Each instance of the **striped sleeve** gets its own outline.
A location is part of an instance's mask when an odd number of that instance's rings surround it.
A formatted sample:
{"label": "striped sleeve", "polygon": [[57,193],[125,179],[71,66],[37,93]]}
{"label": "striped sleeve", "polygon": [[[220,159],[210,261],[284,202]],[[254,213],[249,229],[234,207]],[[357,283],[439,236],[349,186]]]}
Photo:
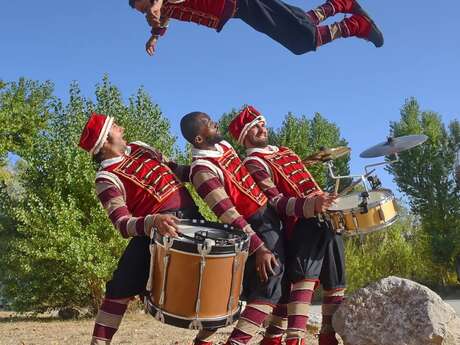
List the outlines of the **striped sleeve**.
{"label": "striped sleeve", "polygon": [[97,196],[115,228],[119,231],[123,238],[127,238],[137,236],[149,236],[154,224],[155,215],[148,215],[144,217],[136,217],[132,216],[127,207],[123,193],[112,181],[102,178],[98,178],[96,181],[96,190]]}
{"label": "striped sleeve", "polygon": [[315,196],[303,198],[287,197],[279,191],[273,181],[269,171],[267,171],[267,167],[257,160],[253,159],[245,160],[244,164],[258,185],[263,191],[269,199],[269,203],[275,208],[280,216],[286,216],[291,217],[293,216],[301,218],[310,218],[315,216],[314,208],[315,204]]}
{"label": "striped sleeve", "polygon": [[254,253],[257,249],[263,245],[262,241],[254,232],[250,225],[238,211],[230,199],[225,189],[223,184],[217,174],[207,166],[197,164],[192,167],[190,179],[192,183],[200,196],[217,216],[221,222],[243,229],[250,237],[250,254]]}
{"label": "striped sleeve", "polygon": [[[168,28],[169,22],[169,17],[163,13],[161,15],[160,18],[160,26],[156,27],[152,27],[151,32],[152,35],[160,36],[164,36]],[[184,0],[180,1],[170,1],[168,2],[175,3],[184,2],[182,1]],[[163,12],[164,8],[162,6],[162,12]]]}

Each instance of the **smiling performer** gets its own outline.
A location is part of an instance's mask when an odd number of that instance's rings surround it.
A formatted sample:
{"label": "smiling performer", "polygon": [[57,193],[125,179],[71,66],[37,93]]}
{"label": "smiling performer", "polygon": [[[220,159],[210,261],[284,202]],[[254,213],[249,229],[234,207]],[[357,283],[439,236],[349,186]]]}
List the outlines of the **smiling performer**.
{"label": "smiling performer", "polygon": [[[92,114],[84,128],[78,145],[90,154],[101,167],[96,176],[96,194],[114,226],[120,233],[122,237],[130,240],[111,279],[106,285],[105,297],[96,317],[91,345],[106,345],[110,343],[120,324],[128,304],[136,295],[144,293],[148,279],[150,262],[149,237],[154,227],[164,236],[177,236],[178,229],[176,223],[179,218],[202,218],[183,182],[188,181],[190,167],[179,165],[163,156],[159,151],[142,142],[127,143],[123,138],[124,129],[116,124],[112,117],[99,114]],[[210,334],[206,331],[202,331],[198,334],[197,339],[204,339]],[[195,343],[200,345],[200,340]]]}
{"label": "smiling performer", "polygon": [[285,292],[289,290],[288,286],[283,285],[284,265],[284,247],[283,238],[280,232],[280,223],[275,211],[267,203],[267,198],[254,181],[229,143],[223,141],[217,126],[206,113],[194,112],[184,116],[181,121],[181,131],[186,140],[193,145],[192,153],[193,159],[191,167],[191,181],[198,193],[220,220],[224,223],[233,225],[244,230],[250,237],[249,257],[246,264],[243,282],[243,295],[248,303],[226,344],[239,345],[247,344],[256,333]]}
{"label": "smiling performer", "polygon": [[[371,41],[377,48],[383,45],[383,35],[370,17],[355,0],[329,0],[314,10],[307,11],[285,3],[281,0],[129,0],[129,6],[146,15],[147,21],[151,27],[151,37],[146,44],[146,50],[149,55],[153,55],[158,39],[166,33],[170,18],[188,22],[192,22],[215,29],[219,33],[230,18],[238,18],[256,30],[267,35],[297,55],[309,52],[338,38],[356,37]],[[352,16],[330,25],[320,25],[321,22],[338,13],[352,14]]]}
{"label": "smiling performer", "polygon": [[248,106],[243,109],[229,125],[230,134],[246,149],[247,156],[244,164],[282,218],[287,239],[286,262],[286,276],[292,284],[292,290],[287,308],[278,307],[279,313],[267,330],[262,345],[280,345],[285,326],[277,321],[287,316],[286,345],[303,345],[308,316],[308,309],[316,286],[319,281],[323,287],[322,324],[319,337],[319,345],[338,345],[332,325],[332,315],[343,300],[345,284],[344,250],[342,236],[333,232],[329,222],[319,220],[316,215],[325,212],[336,197],[323,192],[297,155],[287,147],[268,146],[268,132],[265,126],[266,120],[254,107]]}

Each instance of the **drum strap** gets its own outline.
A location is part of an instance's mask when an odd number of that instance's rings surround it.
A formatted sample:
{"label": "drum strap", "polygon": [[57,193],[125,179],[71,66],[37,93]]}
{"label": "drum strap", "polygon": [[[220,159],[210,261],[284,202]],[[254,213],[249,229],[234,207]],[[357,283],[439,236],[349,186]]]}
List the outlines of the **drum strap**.
{"label": "drum strap", "polygon": [[151,241],[149,247],[151,257],[150,260],[150,272],[148,281],[146,286],[146,290],[150,292],[153,288],[154,270],[155,259],[156,251],[156,245],[154,241],[155,233],[155,231],[151,231]]}
{"label": "drum strap", "polygon": [[233,292],[235,288],[237,273],[241,264],[244,264],[245,260],[244,256],[241,255],[242,249],[242,243],[235,244],[235,254],[233,262],[231,284],[229,297],[227,307],[227,314],[228,316],[226,322],[227,326],[233,323],[234,321],[232,313],[232,309],[235,302],[233,295]]}
{"label": "drum strap", "polygon": [[167,279],[168,269],[170,258],[170,248],[172,247],[174,240],[174,238],[170,237],[165,237],[164,244],[165,252],[166,250],[165,255],[163,259],[163,270],[162,285],[159,302],[159,309],[160,309],[156,317],[162,322],[164,322],[164,317],[162,311],[164,306],[165,300],[165,294]]}

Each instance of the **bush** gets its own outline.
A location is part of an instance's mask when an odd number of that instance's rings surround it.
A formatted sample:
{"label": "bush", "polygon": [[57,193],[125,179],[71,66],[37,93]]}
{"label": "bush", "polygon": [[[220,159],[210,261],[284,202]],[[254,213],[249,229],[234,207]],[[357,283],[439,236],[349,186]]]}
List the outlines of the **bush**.
{"label": "bush", "polygon": [[429,239],[420,226],[415,225],[410,216],[404,215],[395,224],[384,230],[366,235],[362,240],[358,237],[351,237],[346,240],[346,264],[348,287],[348,291],[352,292],[375,281],[391,275],[407,278],[429,286],[436,286],[441,278],[439,267],[433,262],[431,256]]}

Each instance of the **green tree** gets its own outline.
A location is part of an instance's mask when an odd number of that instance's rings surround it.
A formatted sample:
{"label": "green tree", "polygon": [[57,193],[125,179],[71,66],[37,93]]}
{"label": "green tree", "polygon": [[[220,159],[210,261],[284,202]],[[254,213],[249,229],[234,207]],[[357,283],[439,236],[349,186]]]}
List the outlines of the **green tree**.
{"label": "green tree", "polygon": [[41,83],[20,78],[18,82],[9,82],[7,83],[0,81],[0,166],[6,164],[6,155],[10,152],[18,154],[29,148],[33,141],[34,136],[45,126],[52,103],[53,99],[52,94],[53,90],[53,86],[50,82]]}
{"label": "green tree", "polygon": [[439,114],[429,111],[421,111],[418,102],[413,98],[406,101],[401,111],[401,117],[399,121],[390,123],[390,133],[394,136],[399,136],[413,134],[424,134],[428,136],[427,142],[420,146],[401,153],[399,162],[393,163],[387,169],[393,176],[400,190],[407,195],[411,209],[415,214],[420,216],[423,229],[429,237],[433,260],[442,265],[442,275],[444,284],[448,283],[452,275],[455,256],[460,254],[460,195],[459,190],[456,186],[453,174],[455,151],[460,146],[460,123],[456,120],[452,121],[446,129]]}
{"label": "green tree", "polygon": [[[20,156],[24,163],[17,176],[24,192],[19,198],[2,187],[2,212],[15,222],[7,231],[2,227],[1,237],[7,239],[0,261],[1,280],[4,285],[4,293],[17,311],[40,311],[52,308],[88,306],[97,307],[104,290],[104,283],[109,277],[126,243],[112,226],[94,194],[94,182],[96,167],[87,154],[77,147],[79,136],[90,112],[95,111],[115,117],[116,121],[125,128],[127,140],[142,140],[168,154],[173,154],[175,138],[171,136],[169,123],[142,88],[125,104],[119,90],[105,77],[101,84],[96,86],[96,100],[92,101],[82,96],[77,84],[71,85],[68,105],[56,98],[47,116],[46,125],[21,152]],[[31,82],[28,92],[33,93],[37,85]]]}

